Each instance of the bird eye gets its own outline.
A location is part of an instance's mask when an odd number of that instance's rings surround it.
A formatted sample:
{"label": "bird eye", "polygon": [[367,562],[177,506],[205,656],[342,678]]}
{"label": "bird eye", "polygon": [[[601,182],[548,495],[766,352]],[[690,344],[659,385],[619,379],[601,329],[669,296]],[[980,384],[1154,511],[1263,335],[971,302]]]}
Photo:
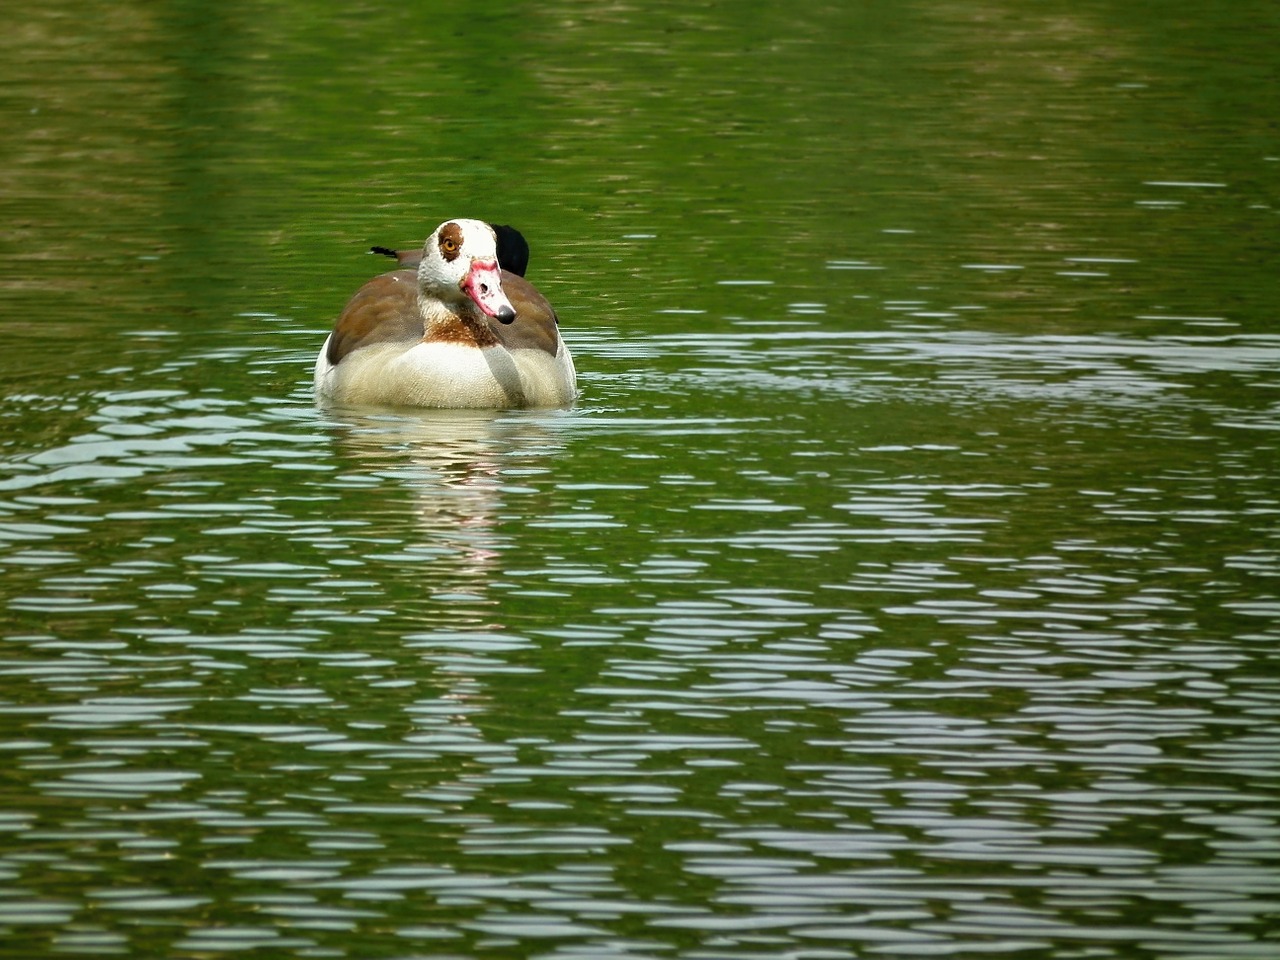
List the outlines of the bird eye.
{"label": "bird eye", "polygon": [[457,242],[451,238],[444,238],[441,242],[441,248],[447,252],[453,252],[457,250],[458,246]]}

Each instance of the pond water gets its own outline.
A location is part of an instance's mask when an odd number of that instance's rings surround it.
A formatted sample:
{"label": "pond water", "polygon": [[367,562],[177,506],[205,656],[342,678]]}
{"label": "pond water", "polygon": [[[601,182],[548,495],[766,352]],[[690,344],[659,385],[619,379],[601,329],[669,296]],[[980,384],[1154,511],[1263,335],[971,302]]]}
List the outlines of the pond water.
{"label": "pond water", "polygon": [[[945,2],[682,5],[562,1],[434,12],[358,2],[333,15],[299,3],[68,4],[1,13],[0,425],[0,956],[720,958],[1270,958],[1280,955],[1280,147],[1275,4]],[[556,305],[580,372],[581,399],[568,411],[438,413],[316,408],[309,369],[338,309],[380,267],[368,245],[410,246],[453,215],[517,224],[534,248],[529,275]]]}

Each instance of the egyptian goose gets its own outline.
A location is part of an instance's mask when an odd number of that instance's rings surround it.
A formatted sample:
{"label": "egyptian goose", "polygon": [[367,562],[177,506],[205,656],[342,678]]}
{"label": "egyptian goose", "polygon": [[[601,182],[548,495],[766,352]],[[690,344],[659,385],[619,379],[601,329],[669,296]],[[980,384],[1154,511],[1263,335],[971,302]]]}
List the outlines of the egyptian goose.
{"label": "egyptian goose", "polygon": [[441,223],[419,251],[372,250],[395,257],[400,268],[370,280],[348,301],[316,360],[314,377],[317,396],[345,405],[365,405],[495,409],[568,406],[576,395],[576,374],[571,354],[561,338],[555,312],[539,291],[522,276],[528,260],[528,246],[517,230],[472,219],[456,219]]}

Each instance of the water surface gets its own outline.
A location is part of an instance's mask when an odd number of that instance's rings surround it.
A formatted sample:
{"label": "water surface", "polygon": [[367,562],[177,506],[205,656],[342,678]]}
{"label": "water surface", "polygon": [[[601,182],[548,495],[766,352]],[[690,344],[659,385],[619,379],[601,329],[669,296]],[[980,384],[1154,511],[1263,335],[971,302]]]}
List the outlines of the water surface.
{"label": "water surface", "polygon": [[[1276,954],[1280,809],[1277,323],[1275,14],[1270,6],[946,4],[689,7],[568,3],[427,15],[369,4],[330,17],[296,5],[244,3],[84,10],[57,3],[5,17],[0,275],[0,644],[0,956],[834,958],[874,956],[1268,958]],[[322,410],[311,401],[309,367],[341,303],[377,266],[365,248],[418,243],[440,220],[462,214],[518,224],[534,247],[530,275],[557,305],[583,388],[574,410],[492,413]]]}

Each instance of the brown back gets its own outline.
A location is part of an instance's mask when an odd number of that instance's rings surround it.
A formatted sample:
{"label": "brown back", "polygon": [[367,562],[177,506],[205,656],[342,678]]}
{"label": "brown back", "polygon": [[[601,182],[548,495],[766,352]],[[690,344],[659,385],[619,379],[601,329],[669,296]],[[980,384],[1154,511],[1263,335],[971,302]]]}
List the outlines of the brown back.
{"label": "brown back", "polygon": [[398,270],[372,279],[362,286],[344,307],[330,337],[327,354],[329,362],[334,365],[355,349],[374,343],[396,341],[416,342],[422,338],[424,330],[423,322],[417,302],[417,274],[411,270]]}
{"label": "brown back", "polygon": [[[425,328],[417,297],[417,273],[411,269],[400,269],[374,278],[362,286],[348,302],[339,317],[330,338],[327,353],[328,362],[335,365],[354,350],[367,345],[389,342],[404,343],[406,347],[423,340]],[[459,320],[456,331],[460,340],[472,339],[479,345],[497,342],[509,349],[540,349],[554,356],[557,349],[557,317],[549,303],[533,285],[516,274],[502,271],[503,288],[516,311],[516,319],[508,325],[487,317],[484,330],[473,330],[469,339],[463,330],[472,327],[472,322]]]}

